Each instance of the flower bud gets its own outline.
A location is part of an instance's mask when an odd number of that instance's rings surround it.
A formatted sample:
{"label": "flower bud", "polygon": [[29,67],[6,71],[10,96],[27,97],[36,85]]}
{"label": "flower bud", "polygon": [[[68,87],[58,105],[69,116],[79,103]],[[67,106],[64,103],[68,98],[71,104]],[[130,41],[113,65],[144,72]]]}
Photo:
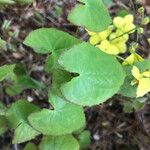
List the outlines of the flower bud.
{"label": "flower bud", "polygon": [[142,21],[142,25],[146,25],[150,22],[150,18],[149,17],[145,17]]}
{"label": "flower bud", "polygon": [[137,33],[140,34],[142,34],[144,31],[144,29],[140,27],[140,28],[137,29]]}
{"label": "flower bud", "polygon": [[138,10],[139,13],[142,14],[143,14],[145,10],[144,7],[140,7]]}

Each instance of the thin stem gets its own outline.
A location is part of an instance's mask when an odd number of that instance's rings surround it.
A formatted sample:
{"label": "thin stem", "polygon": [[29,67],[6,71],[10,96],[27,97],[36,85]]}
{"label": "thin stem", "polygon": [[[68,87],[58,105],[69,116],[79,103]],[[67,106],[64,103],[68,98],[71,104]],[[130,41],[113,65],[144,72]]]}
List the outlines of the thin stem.
{"label": "thin stem", "polygon": [[112,41],[120,37],[121,37],[126,34],[130,33],[132,31],[137,30],[137,27],[129,31],[124,33],[119,36],[112,39],[109,41]]}
{"label": "thin stem", "polygon": [[116,57],[124,62],[126,62],[131,66],[133,66],[129,64],[127,60],[122,57],[117,55]]}
{"label": "thin stem", "polygon": [[117,55],[116,57],[121,60],[123,61],[127,61],[122,57]]}

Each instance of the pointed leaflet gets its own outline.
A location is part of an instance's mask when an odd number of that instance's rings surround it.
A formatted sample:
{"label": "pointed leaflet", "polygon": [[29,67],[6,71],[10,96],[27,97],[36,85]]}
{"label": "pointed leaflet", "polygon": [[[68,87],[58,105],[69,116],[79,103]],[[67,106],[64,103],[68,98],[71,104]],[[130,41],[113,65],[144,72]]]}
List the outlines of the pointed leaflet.
{"label": "pointed leaflet", "polygon": [[8,126],[11,128],[15,129],[15,133],[13,141],[13,143],[21,143],[32,139],[36,136],[40,134],[40,133],[33,129],[28,122],[27,118],[31,113],[39,110],[39,108],[32,104],[27,101],[23,100],[19,100],[13,104],[12,105],[7,112],[6,115],[8,122]]}
{"label": "pointed leaflet", "polygon": [[79,0],[79,1],[84,4],[77,4],[75,8],[71,11],[68,17],[69,21],[70,21],[75,24],[79,26],[82,26],[86,28],[91,31],[99,32],[104,30],[110,25],[112,21],[110,16],[105,6],[105,5],[102,0]]}
{"label": "pointed leaflet", "polygon": [[119,63],[114,56],[109,55],[103,52],[91,45],[87,43],[82,43],[63,53],[59,59],[59,62],[62,67],[66,70],[71,71],[69,72],[79,73],[79,76],[74,78],[69,82],[66,83],[62,85],[61,90],[66,99],[74,103],[85,106],[90,106],[105,102],[105,101],[116,93],[117,93],[124,80],[124,73],[122,67]]}
{"label": "pointed leaflet", "polygon": [[55,95],[51,95],[52,99],[51,99],[54,110],[43,109],[42,111],[31,114],[28,118],[28,119],[30,123],[33,127],[34,128],[39,131],[46,135],[62,135],[72,133],[72,132],[77,130],[85,125],[85,118],[83,110],[83,108],[74,104],[69,103],[61,98]]}
{"label": "pointed leaflet", "polygon": [[48,136],[44,137],[41,143],[40,142],[39,150],[79,150],[79,145],[76,139],[71,135],[65,135],[63,136],[58,136],[56,137],[52,136]]}

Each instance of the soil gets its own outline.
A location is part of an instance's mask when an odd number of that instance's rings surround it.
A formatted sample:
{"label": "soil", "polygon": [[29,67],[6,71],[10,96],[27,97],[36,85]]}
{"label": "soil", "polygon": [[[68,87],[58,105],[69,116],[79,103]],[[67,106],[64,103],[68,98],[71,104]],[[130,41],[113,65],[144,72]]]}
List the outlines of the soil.
{"label": "soil", "polygon": [[[67,21],[67,16],[72,7],[76,4],[77,0],[37,0],[32,4],[24,6],[20,5],[11,6],[0,10],[0,37],[8,42],[7,46],[4,50],[0,50],[0,66],[4,64],[13,63],[20,63],[26,66],[31,76],[46,83],[47,85],[51,86],[51,75],[50,75],[44,71],[43,66],[47,55],[39,55],[34,53],[32,49],[22,44],[22,42],[29,32],[35,29],[43,27],[54,27],[70,33],[71,34],[82,39],[86,40],[89,38],[83,28],[78,28]],[[92,142],[90,146],[87,150],[150,150],[150,95],[147,95],[147,101],[144,108],[138,112],[128,113],[124,113],[123,108],[122,101],[123,97],[116,95],[105,103],[101,105],[96,106],[89,108],[85,108],[85,110],[87,121],[87,128],[91,133],[91,138]],[[4,87],[4,81],[0,86],[0,100],[9,107],[12,102],[16,101],[17,99],[24,98],[28,100],[33,98],[33,103],[37,104],[41,107],[48,107],[47,96],[47,91],[33,90],[25,90],[19,95],[12,97],[8,96],[5,92]],[[133,0],[127,1],[129,0],[116,0],[113,5],[108,7],[111,13],[112,17],[116,15],[120,9],[126,9],[135,15],[137,24],[140,17],[137,14],[137,8],[141,6]],[[13,135],[12,131],[9,131],[0,137],[0,150],[22,150],[25,144],[16,145],[12,145],[11,142]],[[144,34],[141,36],[139,41],[140,47],[139,51],[142,56],[149,59],[150,50],[150,46],[146,40],[150,35],[150,26],[146,26]],[[144,14],[149,13],[150,5],[148,1],[143,1],[143,5],[147,10]],[[10,21],[10,26],[7,28],[2,28],[4,21]],[[41,138],[40,136],[36,138],[38,139],[32,140],[37,144]],[[134,34],[131,38],[132,41],[136,38]]]}

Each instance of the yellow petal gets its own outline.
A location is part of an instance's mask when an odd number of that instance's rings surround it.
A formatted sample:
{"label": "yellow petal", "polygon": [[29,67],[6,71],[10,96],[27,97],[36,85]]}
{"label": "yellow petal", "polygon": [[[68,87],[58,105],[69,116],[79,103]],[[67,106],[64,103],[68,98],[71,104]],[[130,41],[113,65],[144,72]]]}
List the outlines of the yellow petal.
{"label": "yellow petal", "polygon": [[86,29],[86,30],[90,36],[92,36],[98,33],[94,32],[93,32]]}
{"label": "yellow petal", "polygon": [[133,66],[132,71],[131,71],[133,76],[138,80],[140,80],[141,76],[139,69],[135,66]]}
{"label": "yellow petal", "polygon": [[133,23],[134,19],[133,15],[131,14],[127,15],[124,17],[124,20],[126,24],[130,24]]}
{"label": "yellow petal", "polygon": [[141,61],[143,61],[143,59],[140,55],[136,53],[132,53],[132,54],[128,56],[122,64],[124,65],[128,65],[128,64],[132,65],[136,62]]}
{"label": "yellow petal", "polygon": [[[132,23],[130,24],[126,24],[123,29],[124,32],[128,32],[129,34],[133,33],[137,30],[133,30],[137,27]],[[129,31],[130,31],[131,32],[129,32]]]}
{"label": "yellow petal", "polygon": [[125,65],[129,65],[127,64],[133,65],[134,61],[134,54],[132,54],[128,56],[122,64]]}
{"label": "yellow petal", "polygon": [[124,18],[120,17],[115,17],[113,20],[113,24],[118,28],[122,28],[123,27],[125,23]]}
{"label": "yellow petal", "polygon": [[137,96],[137,97],[141,97],[148,93],[149,91],[150,93],[150,78],[142,78],[139,82],[139,84],[137,90],[137,94],[136,92]]}
{"label": "yellow petal", "polygon": [[119,54],[119,50],[115,45],[111,44],[107,47],[106,52],[109,54],[115,55]]}
{"label": "yellow petal", "polygon": [[93,45],[95,45],[99,43],[100,42],[100,38],[97,34],[95,35],[94,35],[89,38],[89,42]]}
{"label": "yellow petal", "polygon": [[120,43],[116,43],[117,48],[118,48],[120,53],[125,53],[127,49],[127,47],[125,43],[123,42],[118,42]]}
{"label": "yellow petal", "polygon": [[136,55],[135,53],[136,59],[137,61],[141,61],[144,60],[140,55],[136,53]]}
{"label": "yellow petal", "polygon": [[146,71],[142,73],[142,76],[149,78],[150,78],[150,71]]}
{"label": "yellow petal", "polygon": [[106,30],[105,30],[101,32],[98,33],[101,40],[106,40],[106,39],[110,34],[112,30],[108,29]]}
{"label": "yellow petal", "polygon": [[97,47],[101,50],[105,52],[107,47],[110,45],[109,41],[107,40],[105,40],[101,42],[102,43],[96,46]]}

